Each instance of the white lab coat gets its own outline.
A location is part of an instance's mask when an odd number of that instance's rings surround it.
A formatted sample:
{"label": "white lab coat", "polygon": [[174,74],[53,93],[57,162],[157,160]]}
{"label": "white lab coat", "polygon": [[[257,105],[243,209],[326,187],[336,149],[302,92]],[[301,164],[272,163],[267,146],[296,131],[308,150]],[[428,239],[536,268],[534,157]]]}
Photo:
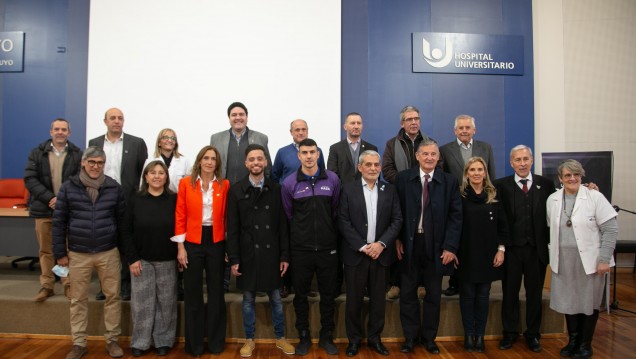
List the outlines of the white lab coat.
{"label": "white lab coat", "polygon": [[[586,274],[592,274],[596,272],[601,243],[600,225],[617,216],[617,213],[600,191],[590,190],[584,186],[580,186],[572,213],[571,218],[574,233],[579,252]],[[565,215],[563,211],[563,189],[559,189],[549,197],[546,203],[548,225],[550,229],[549,257],[551,270],[558,274],[559,262],[559,227],[562,215]],[[613,256],[609,266],[615,266]]]}

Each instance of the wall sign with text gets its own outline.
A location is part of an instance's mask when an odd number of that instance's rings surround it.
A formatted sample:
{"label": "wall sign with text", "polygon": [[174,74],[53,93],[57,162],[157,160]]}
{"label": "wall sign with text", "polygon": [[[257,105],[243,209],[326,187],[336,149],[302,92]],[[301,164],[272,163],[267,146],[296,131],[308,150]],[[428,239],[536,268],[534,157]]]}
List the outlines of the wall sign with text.
{"label": "wall sign with text", "polygon": [[413,72],[442,73],[489,74],[508,75],[523,75],[524,65],[524,58],[523,37],[511,35],[490,35],[455,33],[440,33],[418,32],[412,34],[412,44]]}
{"label": "wall sign with text", "polygon": [[24,48],[25,32],[15,32],[0,32],[0,72],[24,72]]}

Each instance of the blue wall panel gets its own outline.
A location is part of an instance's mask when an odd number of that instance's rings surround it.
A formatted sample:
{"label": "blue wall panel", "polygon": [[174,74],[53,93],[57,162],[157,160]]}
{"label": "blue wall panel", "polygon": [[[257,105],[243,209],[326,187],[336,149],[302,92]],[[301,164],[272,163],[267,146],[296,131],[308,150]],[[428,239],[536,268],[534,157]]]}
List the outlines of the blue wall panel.
{"label": "blue wall panel", "polygon": [[[343,3],[343,26],[349,17],[356,16],[365,17],[359,10],[367,6],[366,10],[368,29],[366,35],[363,27],[343,27],[343,31],[356,31],[355,35],[343,33],[343,66],[342,105],[343,114],[354,109],[365,115],[365,139],[377,145],[383,151],[385,142],[397,133],[399,126],[399,111],[406,104],[417,106],[422,111],[422,130],[443,144],[454,139],[453,120],[459,114],[466,113],[474,116],[477,121],[477,138],[491,143],[494,148],[498,176],[512,173],[507,160],[507,151],[518,143],[533,144],[532,17],[531,0],[478,0],[383,1],[379,0],[355,1]],[[523,76],[513,76],[412,73],[411,68],[411,36],[412,32],[451,32],[485,34],[520,35],[524,37],[524,56],[525,68]],[[366,75],[359,67],[355,74],[345,74],[345,69],[356,66],[348,62],[351,45],[346,40],[350,38],[361,40],[365,35],[368,41],[368,62]],[[366,92],[369,96],[366,104],[353,100]]]}
{"label": "blue wall panel", "polygon": [[0,133],[0,178],[15,177],[23,177],[28,152],[38,144],[49,137],[50,122],[59,116],[68,119],[72,126],[71,141],[83,148],[85,141],[86,74],[87,65],[88,31],[88,19],[89,1],[69,0],[8,0],[0,3],[3,10],[3,31],[25,31],[25,65],[23,73],[8,73],[0,74],[0,84],[2,88],[2,108],[0,114],[0,122],[2,129]]}

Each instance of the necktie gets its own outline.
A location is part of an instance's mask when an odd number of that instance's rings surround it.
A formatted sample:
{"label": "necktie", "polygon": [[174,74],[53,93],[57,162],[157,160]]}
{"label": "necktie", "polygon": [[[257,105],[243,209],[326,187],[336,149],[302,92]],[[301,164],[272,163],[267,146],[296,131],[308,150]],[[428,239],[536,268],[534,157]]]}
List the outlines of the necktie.
{"label": "necktie", "polygon": [[358,142],[351,142],[350,145],[354,168],[357,169],[358,159],[356,155],[356,151],[358,146]]}
{"label": "necktie", "polygon": [[428,190],[428,184],[430,176],[429,174],[425,174],[424,178],[424,182],[422,184],[422,228],[424,228],[424,219],[425,207],[427,203],[429,193]]}
{"label": "necktie", "polygon": [[524,194],[526,194],[528,193],[528,189],[527,185],[528,179],[522,179],[518,182],[521,182],[523,187],[522,188],[522,192],[523,190]]}

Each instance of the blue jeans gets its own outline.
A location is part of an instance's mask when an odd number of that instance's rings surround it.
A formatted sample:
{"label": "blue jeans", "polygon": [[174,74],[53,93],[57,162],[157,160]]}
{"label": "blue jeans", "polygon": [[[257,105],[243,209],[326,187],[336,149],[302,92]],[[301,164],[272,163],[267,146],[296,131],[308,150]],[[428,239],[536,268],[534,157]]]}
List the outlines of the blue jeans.
{"label": "blue jeans", "polygon": [[483,336],[485,332],[489,308],[489,295],[491,286],[491,282],[483,283],[467,283],[460,281],[460,307],[465,335],[470,336],[474,335]]}
{"label": "blue jeans", "polygon": [[[247,339],[253,339],[255,332],[255,323],[256,319],[255,312],[255,291],[243,291],[243,303],[242,307],[244,330]],[[277,339],[284,337],[284,321],[283,306],[280,294],[280,289],[275,289],[268,293],[270,304],[272,311],[272,319],[275,335]]]}

